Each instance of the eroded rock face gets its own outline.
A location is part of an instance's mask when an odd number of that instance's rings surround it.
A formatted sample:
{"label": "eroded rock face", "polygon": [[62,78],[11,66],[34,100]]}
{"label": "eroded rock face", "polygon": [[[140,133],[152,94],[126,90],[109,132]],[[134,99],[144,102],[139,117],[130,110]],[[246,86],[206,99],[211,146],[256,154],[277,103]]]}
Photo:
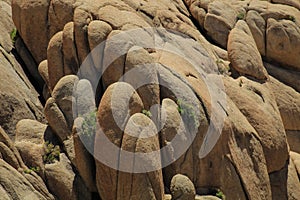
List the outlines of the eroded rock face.
{"label": "eroded rock face", "polygon": [[[296,199],[299,195],[299,155],[292,152],[289,159],[289,148],[299,153],[299,72],[300,11],[296,0],[257,1],[217,0],[138,1],[130,0],[77,1],[41,0],[31,1],[12,0],[12,11],[14,22],[26,46],[32,57],[24,63],[34,63],[31,67],[33,74],[39,72],[44,81],[43,94],[46,100],[44,111],[49,126],[40,123],[43,119],[42,107],[38,100],[38,96],[11,52],[13,44],[9,38],[10,29],[14,28],[11,20],[10,1],[0,1],[0,15],[4,20],[0,19],[0,65],[2,69],[0,91],[0,124],[13,138],[17,124],[15,145],[0,128],[0,164],[7,174],[0,173],[0,194],[3,199],[13,197],[25,199],[25,189],[32,193],[29,199],[53,199],[52,193],[59,199],[101,199],[106,200],[147,199],[206,199],[195,194],[208,195],[219,188],[228,199],[288,199]],[[45,133],[50,126],[61,147],[60,160],[45,165],[42,159]],[[178,144],[172,144],[174,136],[179,136],[182,142],[190,141],[189,145],[182,154],[177,156]],[[216,144],[204,158],[199,157],[202,144],[212,144],[211,138],[216,139]],[[19,173],[34,165],[41,168],[40,172]],[[155,152],[167,145],[169,150],[151,157],[146,153]],[[152,170],[136,172],[140,168],[143,163]],[[87,127],[95,132],[86,141]],[[174,162],[167,166],[162,166],[165,160],[171,158]],[[15,191],[10,189],[15,184],[23,190]],[[112,152],[105,148],[110,144],[114,147]],[[132,34],[136,29],[142,29],[138,33]],[[88,115],[96,120],[86,120]],[[218,97],[213,92],[224,94]],[[157,32],[152,27],[160,27]],[[165,34],[176,32],[173,36]],[[130,158],[125,152],[132,153]],[[161,37],[154,38],[155,33]],[[179,173],[186,176],[177,177]]]}
{"label": "eroded rock face", "polygon": [[183,199],[188,200],[194,200],[195,198],[195,189],[193,184],[189,179],[189,178],[183,175],[179,174],[176,174],[172,179],[171,183],[171,187],[172,199],[183,200]]}
{"label": "eroded rock face", "polygon": [[34,88],[26,76],[22,68],[16,59],[11,51],[13,46],[12,40],[10,37],[11,32],[15,28],[12,21],[11,16],[11,8],[9,3],[4,1],[0,1],[1,22],[0,23],[0,64],[1,74],[0,97],[1,101],[0,106],[0,124],[5,131],[13,138],[15,134],[15,127],[18,121],[25,118],[42,121],[44,120],[44,116],[42,110],[42,106],[39,100],[38,95]]}
{"label": "eroded rock face", "polygon": [[268,75],[266,69],[264,68],[260,53],[259,53],[252,35],[247,23],[242,20],[239,20],[236,25],[232,30],[229,35],[228,42],[228,50],[229,60],[231,63],[233,68],[239,72],[239,73],[249,75],[260,80],[264,80],[268,79]]}

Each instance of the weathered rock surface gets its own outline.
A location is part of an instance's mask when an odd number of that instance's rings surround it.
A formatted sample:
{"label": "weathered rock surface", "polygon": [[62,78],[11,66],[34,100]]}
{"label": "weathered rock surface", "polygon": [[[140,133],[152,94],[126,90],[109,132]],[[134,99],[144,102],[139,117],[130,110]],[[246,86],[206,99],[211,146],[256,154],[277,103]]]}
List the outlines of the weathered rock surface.
{"label": "weathered rock surface", "polygon": [[272,172],[282,169],[288,159],[288,149],[284,127],[280,115],[279,110],[276,103],[275,99],[272,94],[269,83],[261,84],[245,79],[242,77],[237,80],[224,79],[224,83],[226,88],[227,93],[257,132],[260,137],[264,151],[267,163],[268,168],[268,172]]}
{"label": "weathered rock surface", "polygon": [[[299,196],[299,154],[300,150],[299,103],[299,64],[300,18],[299,3],[295,0],[281,1],[195,0],[157,1],[111,0],[94,1],[78,0],[34,0],[0,1],[0,81],[0,126],[0,162],[0,194],[2,199],[54,199],[51,193],[58,199],[101,199],[106,200],[147,199],[217,199],[206,195],[215,195],[218,190],[222,191],[227,199],[295,199]],[[44,111],[47,121],[43,121],[42,107],[38,99],[38,95],[15,58],[10,33],[14,26],[11,20],[10,3],[12,7],[13,19],[20,36],[15,45],[29,72],[38,83],[35,87],[43,90],[45,101]],[[56,135],[59,140],[55,142],[61,146],[60,160],[44,165],[42,148],[45,141],[53,141]],[[177,174],[185,174],[180,187],[177,181],[170,181]],[[149,155],[166,146],[169,150],[163,153]],[[209,152],[201,159],[203,143]],[[178,135],[182,143],[173,144],[172,139]],[[169,157],[173,162],[167,166],[162,166]],[[133,174],[144,165],[148,170]],[[46,136],[50,126],[55,135]],[[39,166],[41,170],[34,173],[34,166]],[[15,140],[13,144],[4,130]],[[41,81],[37,70],[45,82],[45,86]],[[157,32],[151,27],[160,27]],[[186,141],[192,142],[185,148]],[[183,149],[182,155],[176,154]],[[179,196],[178,192],[188,196]],[[136,69],[136,74],[129,74]],[[222,91],[223,82],[226,90]]]}
{"label": "weathered rock surface", "polygon": [[44,200],[49,199],[54,199],[53,197],[51,198],[47,198],[43,196],[40,192],[36,191],[32,184],[23,176],[15,169],[4,161],[4,160],[0,159],[0,167],[1,171],[0,176],[1,189],[2,187],[1,194],[2,192],[4,198],[9,199],[40,199]]}
{"label": "weathered rock surface", "polygon": [[285,85],[279,81],[274,78],[271,78],[271,85],[270,85],[275,96],[276,100],[285,129],[287,130],[294,131],[300,130],[300,94],[297,92],[292,88]]}
{"label": "weathered rock surface", "polygon": [[11,18],[11,10],[10,3],[4,1],[0,1],[0,15],[1,19],[0,26],[0,68],[1,72],[0,97],[0,124],[5,131],[13,138],[15,134],[15,127],[18,121],[22,119],[27,118],[36,120],[43,121],[44,116],[42,112],[42,106],[39,100],[38,95],[34,88],[26,76],[22,68],[15,57],[11,51],[12,49],[12,39],[9,37],[14,28],[13,22]]}
{"label": "weathered rock surface", "polygon": [[47,184],[51,192],[57,196],[58,198],[63,199],[69,200],[76,199],[76,194],[74,190],[73,189],[73,183],[75,178],[75,174],[72,169],[70,161],[68,159],[65,154],[60,154],[60,156],[59,160],[52,164],[46,164],[45,167],[45,173],[47,181]]}
{"label": "weathered rock surface", "polygon": [[96,133],[95,140],[94,152],[96,159],[96,181],[98,190],[101,196],[105,199],[117,199],[117,187],[118,183],[117,172],[115,169],[118,169],[118,157],[119,151],[113,152],[113,154],[103,158],[104,159],[111,159],[113,164],[114,169],[111,168],[100,162],[100,160],[104,155],[97,155],[102,151],[103,151],[101,143],[103,139],[101,139],[101,134],[105,134],[106,136],[112,144],[120,148],[124,130],[127,122],[132,114],[136,113],[141,112],[143,108],[143,104],[139,96],[136,92],[132,86],[126,83],[116,83],[109,86],[103,96],[99,106],[98,111],[97,117],[100,127],[99,131]]}
{"label": "weathered rock surface", "polygon": [[[124,131],[123,139],[121,144],[122,152],[120,152],[120,161],[119,165],[120,169],[128,169],[128,172],[118,172],[117,193],[117,199],[142,199],[140,200],[153,199],[162,200],[164,195],[163,179],[162,175],[160,154],[158,150],[160,149],[156,126],[148,117],[140,113],[136,113],[129,119]],[[136,153],[132,156],[125,155],[124,151]],[[140,170],[146,169],[150,169],[144,172]],[[143,173],[134,173],[140,171]],[[154,152],[156,154],[149,154]]]}
{"label": "weathered rock surface", "polygon": [[193,184],[189,178],[183,175],[179,174],[178,174],[174,176],[171,181],[171,185],[170,189],[172,194],[172,199],[175,200],[194,200],[196,192]]}
{"label": "weathered rock surface", "polygon": [[[283,64],[288,65],[298,70],[300,69],[300,63],[299,59],[293,59],[298,56],[299,56],[300,52],[299,44],[300,42],[300,28],[297,24],[292,21],[287,19],[278,21],[274,19],[270,18],[267,22],[266,37],[266,42],[267,48],[266,55],[272,59],[279,61]],[[300,10],[298,14],[300,18]]]}
{"label": "weathered rock surface", "polygon": [[259,80],[264,80],[268,79],[268,75],[266,69],[264,68],[260,53],[259,52],[256,45],[250,30],[246,22],[242,20],[239,20],[231,31],[228,37],[228,46],[227,44],[229,60],[231,63],[233,68],[243,75],[248,75],[255,78]]}

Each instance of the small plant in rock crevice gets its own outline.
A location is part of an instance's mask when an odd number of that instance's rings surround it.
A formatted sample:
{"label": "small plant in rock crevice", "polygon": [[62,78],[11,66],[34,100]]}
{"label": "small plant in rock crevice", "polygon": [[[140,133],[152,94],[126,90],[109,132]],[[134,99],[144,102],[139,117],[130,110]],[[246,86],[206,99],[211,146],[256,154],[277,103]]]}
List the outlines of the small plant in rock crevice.
{"label": "small plant in rock crevice", "polygon": [[187,122],[191,122],[196,129],[200,126],[199,119],[198,119],[194,110],[195,109],[193,105],[188,103],[185,101],[181,99],[178,99],[177,102],[178,108],[177,108],[180,115],[188,120]]}
{"label": "small plant in rock crevice", "polygon": [[215,195],[217,197],[223,200],[226,200],[226,197],[220,189],[218,189]]}
{"label": "small plant in rock crevice", "polygon": [[232,75],[231,74],[229,65],[225,63],[222,59],[218,59],[217,58],[216,63],[218,67],[219,72],[223,75],[228,76]]}
{"label": "small plant in rock crevice", "polygon": [[14,28],[10,33],[11,40],[14,45],[18,36],[18,32],[17,29]]}
{"label": "small plant in rock crevice", "polygon": [[294,16],[290,15],[288,15],[286,19],[292,21],[292,22],[296,22],[296,20]]}
{"label": "small plant in rock crevice", "polygon": [[81,116],[84,119],[82,123],[80,135],[81,139],[83,140],[86,145],[88,145],[93,149],[95,133],[96,133],[97,124],[96,114],[97,116],[97,110],[94,110]]}
{"label": "small plant in rock crevice", "polygon": [[142,114],[143,114],[150,118],[152,117],[152,113],[148,110],[144,109],[142,110]]}
{"label": "small plant in rock crevice", "polygon": [[245,13],[244,13],[240,12],[242,13],[237,14],[236,19],[239,20],[244,20],[245,18]]}
{"label": "small plant in rock crevice", "polygon": [[24,170],[24,173],[29,174],[33,173],[31,172],[36,172],[36,173],[40,171],[40,167],[36,166],[37,167],[31,167],[27,169]]}
{"label": "small plant in rock crevice", "polygon": [[43,157],[43,160],[45,164],[51,164],[55,162],[55,161],[59,161],[60,151],[60,147],[58,145],[54,145],[48,141],[46,141],[44,145],[44,151],[45,153]]}

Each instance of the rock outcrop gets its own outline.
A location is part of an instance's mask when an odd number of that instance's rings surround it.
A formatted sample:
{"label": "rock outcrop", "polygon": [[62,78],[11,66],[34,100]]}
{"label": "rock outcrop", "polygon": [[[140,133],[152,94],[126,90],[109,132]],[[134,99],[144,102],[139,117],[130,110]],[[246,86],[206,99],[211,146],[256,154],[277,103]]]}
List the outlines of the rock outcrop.
{"label": "rock outcrop", "polygon": [[0,0],[0,198],[7,199],[127,200],[202,199],[297,199],[300,195],[300,85],[300,6],[297,0],[276,0],[270,1],[248,0],[178,0],[174,1],[160,0],[145,1],[125,0],[106,0],[98,1],[76,0],[59,1],[33,0]]}

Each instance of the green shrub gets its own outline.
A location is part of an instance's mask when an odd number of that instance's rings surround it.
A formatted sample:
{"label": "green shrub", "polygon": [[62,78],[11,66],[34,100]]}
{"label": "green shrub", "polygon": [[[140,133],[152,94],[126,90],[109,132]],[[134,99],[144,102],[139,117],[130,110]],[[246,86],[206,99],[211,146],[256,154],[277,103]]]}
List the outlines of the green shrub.
{"label": "green shrub", "polygon": [[296,20],[294,16],[290,15],[288,15],[287,20],[289,20],[293,22],[296,22]]}
{"label": "green shrub", "polygon": [[96,114],[97,116],[97,110],[94,110],[90,112],[85,114],[82,116],[84,120],[83,121],[80,134],[80,138],[82,139],[84,143],[93,149],[95,133],[96,133],[97,124]]}
{"label": "green shrub", "polygon": [[218,70],[221,74],[230,76],[231,74],[229,65],[225,63],[222,59],[218,59],[217,58],[216,63],[218,67]]}
{"label": "green shrub", "polygon": [[55,161],[59,161],[60,151],[60,147],[58,145],[54,145],[48,141],[46,143],[45,141],[44,147],[44,151],[45,153],[43,157],[43,160],[45,164],[51,164],[55,162]]}
{"label": "green shrub", "polygon": [[238,14],[236,18],[238,20],[244,20],[245,18],[245,13],[242,13],[242,12]]}
{"label": "green shrub", "polygon": [[226,198],[226,197],[220,189],[218,189],[215,195],[217,197],[223,200],[227,199]]}
{"label": "green shrub", "polygon": [[151,118],[152,116],[151,112],[148,110],[143,109],[142,112],[142,114],[146,115],[147,117]]}
{"label": "green shrub", "polygon": [[189,121],[187,122],[192,122],[192,123],[196,129],[198,128],[200,124],[199,123],[199,119],[198,119],[194,110],[195,109],[193,105],[188,103],[187,102],[180,99],[178,99],[177,102],[178,108],[177,108],[179,113],[180,113],[182,117],[186,118]]}
{"label": "green shrub", "polygon": [[11,32],[10,35],[13,45],[15,43],[18,36],[18,32],[17,29],[14,28]]}
{"label": "green shrub", "polygon": [[25,168],[24,173],[29,174],[31,174],[33,172],[39,172],[40,170],[41,169],[37,166],[38,167],[31,167],[28,169],[26,169]]}

